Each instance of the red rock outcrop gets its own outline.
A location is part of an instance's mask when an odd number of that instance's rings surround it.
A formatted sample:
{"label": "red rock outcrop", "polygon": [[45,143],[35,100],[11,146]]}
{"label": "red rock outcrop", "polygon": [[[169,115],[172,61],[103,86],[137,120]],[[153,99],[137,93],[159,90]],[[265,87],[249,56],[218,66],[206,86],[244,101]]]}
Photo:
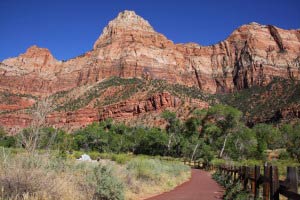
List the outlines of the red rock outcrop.
{"label": "red rock outcrop", "polygon": [[[30,99],[28,99],[23,97],[19,97],[13,96],[15,97],[10,97],[9,99],[4,101],[0,96],[0,110],[3,111],[8,111],[24,109],[28,108],[34,105],[35,101],[36,100]],[[7,102],[8,101],[10,102]]]}
{"label": "red rock outcrop", "polygon": [[[131,99],[103,107],[99,109],[86,107],[72,112],[55,112],[47,116],[47,123],[53,125],[57,127],[64,127],[70,129],[78,128],[84,126],[93,122],[111,118],[118,120],[129,120],[142,114],[147,113],[154,111],[159,112],[167,108],[175,108],[182,105],[182,103],[180,99],[166,92],[156,94],[146,99]],[[208,104],[204,102],[200,105],[199,102],[194,102],[194,104],[202,107],[203,108],[207,108]]]}
{"label": "red rock outcrop", "polygon": [[[101,35],[95,42],[92,50],[82,55],[67,61],[57,61],[47,49],[34,46],[30,48],[23,54],[15,58],[10,58],[0,62],[0,91],[7,90],[13,93],[30,94],[38,96],[47,96],[60,91],[70,90],[79,86],[87,85],[99,82],[106,78],[114,76],[126,78],[133,78],[161,79],[173,84],[181,84],[187,86],[196,86],[205,92],[216,93],[229,92],[249,88],[256,85],[261,86],[268,84],[275,77],[279,77],[296,80],[300,80],[300,30],[284,30],[274,26],[254,23],[241,26],[236,30],[225,40],[215,45],[209,46],[202,46],[193,43],[185,44],[175,44],[163,35],[156,32],[146,20],[131,11],[125,11],[120,14],[105,27]],[[138,107],[123,102],[115,109],[112,104],[109,112],[116,113],[111,116],[119,117],[119,113],[132,113],[145,109],[146,102]],[[83,112],[82,121],[92,121],[100,117],[92,113],[91,117],[85,117]],[[104,111],[105,115],[111,115],[108,111]]]}
{"label": "red rock outcrop", "polygon": [[108,118],[118,119],[119,118],[130,118],[137,115],[147,112],[155,111],[159,111],[165,109],[165,108],[176,107],[180,105],[181,105],[181,100],[178,98],[173,96],[168,93],[164,92],[165,93],[156,94],[152,96],[145,100],[137,101],[138,100],[132,101],[126,101],[103,107],[100,111],[99,109],[100,116],[100,120]]}
{"label": "red rock outcrop", "polygon": [[32,119],[32,118],[29,114],[23,113],[10,113],[6,114],[1,114],[0,117],[0,125],[10,132],[11,133],[16,133],[22,129],[27,127],[30,126]]}

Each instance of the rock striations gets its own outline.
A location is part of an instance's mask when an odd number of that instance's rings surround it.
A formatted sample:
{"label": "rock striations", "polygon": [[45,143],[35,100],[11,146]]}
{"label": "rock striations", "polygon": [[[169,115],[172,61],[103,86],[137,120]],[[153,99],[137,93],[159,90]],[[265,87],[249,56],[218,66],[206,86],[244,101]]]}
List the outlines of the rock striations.
{"label": "rock striations", "polygon": [[[10,58],[0,62],[0,91],[5,92],[9,91],[14,94],[32,95],[38,98],[84,87],[98,83],[111,77],[130,78],[137,78],[147,80],[164,80],[170,84],[178,84],[190,87],[194,86],[207,93],[225,93],[249,88],[255,86],[264,86],[271,82],[274,77],[280,77],[285,79],[300,80],[300,30],[284,30],[271,25],[261,25],[257,23],[251,23],[240,27],[231,34],[226,40],[211,46],[201,46],[197,44],[175,44],[163,35],[155,31],[147,21],[132,11],[123,11],[104,28],[102,33],[95,43],[92,50],[78,57],[65,61],[58,61],[53,57],[48,49],[32,46],[24,53],[15,58]],[[94,115],[92,120],[98,120],[102,117]]]}

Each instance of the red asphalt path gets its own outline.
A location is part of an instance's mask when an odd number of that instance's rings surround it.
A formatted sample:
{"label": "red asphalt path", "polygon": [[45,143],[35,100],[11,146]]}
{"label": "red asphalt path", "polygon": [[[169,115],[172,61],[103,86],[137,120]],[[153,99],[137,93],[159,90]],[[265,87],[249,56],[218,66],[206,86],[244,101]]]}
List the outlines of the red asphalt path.
{"label": "red asphalt path", "polygon": [[196,169],[192,169],[192,175],[191,180],[188,181],[177,187],[173,190],[168,192],[166,192],[157,196],[152,197],[146,200],[218,200],[222,199],[223,191],[222,187],[219,185],[214,181],[209,173],[205,171]]}

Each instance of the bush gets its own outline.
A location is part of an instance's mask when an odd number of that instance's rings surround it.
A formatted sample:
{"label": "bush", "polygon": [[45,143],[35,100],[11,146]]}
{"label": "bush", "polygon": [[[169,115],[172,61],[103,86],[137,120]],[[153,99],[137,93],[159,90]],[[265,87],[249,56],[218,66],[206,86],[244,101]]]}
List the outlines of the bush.
{"label": "bush", "polygon": [[279,154],[279,159],[282,160],[286,160],[290,159],[290,154],[286,151],[280,151]]}
{"label": "bush", "polygon": [[131,156],[127,154],[113,154],[111,158],[111,160],[117,162],[119,164],[124,164],[130,160],[131,158]]}
{"label": "bush", "polygon": [[74,151],[72,155],[72,157],[76,158],[74,159],[79,159],[81,156],[82,155],[85,153],[81,151]]}
{"label": "bush", "polygon": [[149,181],[160,182],[162,178],[163,178],[165,174],[172,176],[179,176],[182,174],[181,173],[189,171],[190,169],[189,167],[182,164],[183,163],[176,162],[164,161],[155,159],[135,158],[131,160],[130,160],[127,165],[127,169],[138,179],[143,179],[147,181]]}
{"label": "bush", "polygon": [[111,159],[112,158],[112,154],[110,153],[100,153],[100,159]]}
{"label": "bush", "polygon": [[246,200],[250,199],[250,194],[247,192],[243,190],[243,186],[240,180],[235,182],[230,179],[230,175],[224,174],[222,174],[218,171],[213,174],[213,178],[221,185],[224,187],[225,187],[226,190],[223,197],[224,200]]}
{"label": "bush", "polygon": [[98,160],[96,159],[100,158],[100,153],[98,152],[93,151],[88,153],[87,153],[90,157],[92,160]]}
{"label": "bush", "polygon": [[16,145],[16,138],[12,136],[10,136],[6,133],[2,127],[0,127],[0,146],[7,147],[15,147]]}
{"label": "bush", "polygon": [[95,192],[93,198],[93,200],[123,200],[124,198],[124,187],[123,185],[113,174],[112,168],[111,168],[107,166],[103,166],[99,165],[100,166],[95,167],[93,171],[93,175],[90,180],[95,187]]}
{"label": "bush", "polygon": [[1,197],[4,199],[12,199],[16,200],[27,199],[41,199],[48,200],[63,199],[67,200],[76,199],[74,200],[84,199],[84,192],[78,192],[82,189],[79,185],[74,176],[70,176],[66,174],[59,173],[64,169],[66,169],[66,165],[61,161],[53,162],[47,158],[45,159],[41,157],[30,156],[23,154],[22,156],[18,155],[6,154],[6,158],[4,159],[0,156],[0,181]]}

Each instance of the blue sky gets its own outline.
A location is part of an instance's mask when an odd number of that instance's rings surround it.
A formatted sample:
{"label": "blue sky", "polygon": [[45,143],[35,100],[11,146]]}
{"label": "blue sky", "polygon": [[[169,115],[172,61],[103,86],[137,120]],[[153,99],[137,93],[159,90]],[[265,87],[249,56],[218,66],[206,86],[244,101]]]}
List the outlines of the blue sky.
{"label": "blue sky", "polygon": [[249,23],[254,21],[263,24],[272,24],[279,27],[287,29],[296,29],[300,28],[300,0],[253,0],[249,1],[229,0],[224,1],[220,0],[200,1],[202,0],[47,0],[1,0],[0,3],[0,42],[1,46],[0,51],[0,60],[10,57],[13,57],[25,52],[28,47],[35,45],[48,48],[57,59],[64,60],[74,57],[92,49],[93,44],[109,21],[116,17],[119,12],[125,10],[134,10],[138,14],[148,20],[155,30],[163,34],[176,43],[196,42],[202,45],[210,45],[226,39],[232,31],[243,24]]}

